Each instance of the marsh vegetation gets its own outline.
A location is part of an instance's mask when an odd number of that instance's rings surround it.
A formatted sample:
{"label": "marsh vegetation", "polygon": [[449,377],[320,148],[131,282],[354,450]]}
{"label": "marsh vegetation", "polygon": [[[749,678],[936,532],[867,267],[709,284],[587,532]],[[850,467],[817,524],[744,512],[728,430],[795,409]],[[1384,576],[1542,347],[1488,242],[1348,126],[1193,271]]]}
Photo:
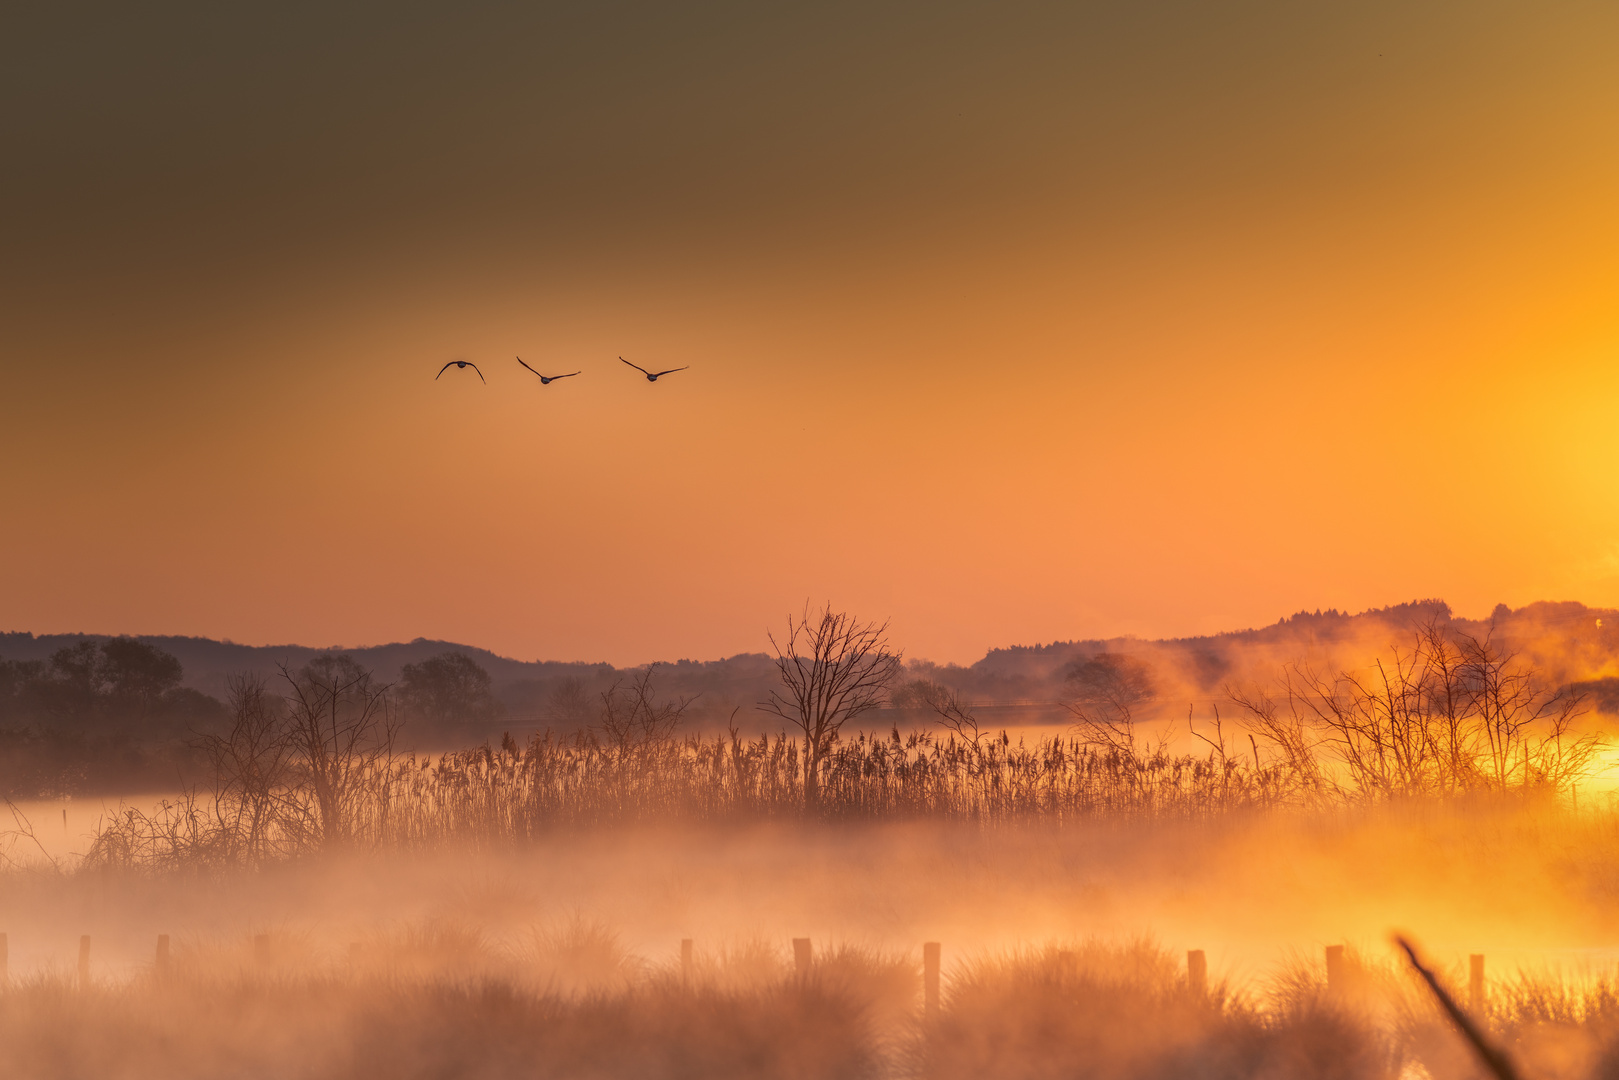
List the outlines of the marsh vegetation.
{"label": "marsh vegetation", "polygon": [[[662,692],[657,666],[621,675],[591,696],[569,686],[570,727],[433,755],[400,749],[401,727],[431,709],[441,721],[465,701],[496,709],[475,664],[444,661],[435,693],[403,695],[342,654],[231,680],[218,722],[191,732],[199,783],[157,806],[123,806],[74,861],[32,857],[21,826],[8,837],[0,912],[12,934],[11,974],[0,1000],[5,1059],[32,1076],[263,1076],[1168,1077],[1469,1077],[1474,1064],[1381,942],[1396,923],[1448,935],[1442,947],[1498,947],[1531,975],[1495,968],[1485,1010],[1492,1031],[1540,1077],[1609,1075],[1619,1027],[1609,956],[1588,951],[1614,928],[1603,900],[1619,876],[1619,825],[1592,790],[1603,744],[1579,723],[1583,700],[1493,643],[1429,623],[1373,664],[1324,676],[1300,662],[1194,708],[1174,736],[1141,720],[1162,676],[1134,656],[1101,651],[1066,666],[1065,729],[1022,739],[988,727],[968,694],[906,670],[881,626],[808,610],[779,641],[773,733],[690,730],[691,695]],[[1352,979],[1328,992],[1317,960],[1321,941],[1360,943]],[[938,1010],[922,1010],[921,941],[944,939],[947,959]],[[932,721],[926,729],[861,731],[860,721],[896,698]],[[61,966],[69,941],[94,928],[98,953],[85,978]],[[1207,985],[1189,977],[1184,948],[1209,946],[1218,958]],[[1568,977],[1532,961],[1572,947],[1587,949]],[[808,932],[815,959],[801,968],[785,945]],[[159,965],[150,942],[172,932],[174,948]],[[679,938],[697,941],[689,964],[676,959]],[[1177,943],[1173,951],[1139,937],[1149,929]]]}
{"label": "marsh vegetation", "polygon": [[1189,710],[1182,746],[1144,735],[1135,713],[1150,694],[1150,674],[1130,658],[1103,653],[1074,668],[1068,731],[1030,740],[985,732],[962,695],[925,681],[903,688],[932,712],[935,730],[844,733],[845,726],[877,707],[902,670],[880,627],[829,611],[792,621],[777,658],[783,686],[763,706],[798,730],[752,736],[682,731],[688,699],[659,696],[654,665],[613,683],[598,696],[590,722],[568,733],[538,731],[525,740],[427,756],[395,751],[400,719],[386,687],[347,657],[322,656],[298,671],[282,669],[278,688],[248,675],[230,682],[229,729],[199,736],[192,748],[208,761],[210,784],[151,810],[129,806],[101,830],[87,856],[89,865],[254,865],[328,848],[380,850],[523,843],[557,829],[685,820],[689,822],[942,820],[972,825],[1025,822],[1067,825],[1107,818],[1199,820],[1240,813],[1364,807],[1412,800],[1503,799],[1561,802],[1592,779],[1602,739],[1575,726],[1583,707],[1579,693],[1543,685],[1535,671],[1490,642],[1452,634],[1434,622],[1364,671],[1323,676],[1301,665],[1286,667],[1271,686],[1230,686],[1202,720]]}
{"label": "marsh vegetation", "polygon": [[[17,1075],[36,1077],[506,1077],[969,1078],[1164,1080],[1180,1077],[1471,1080],[1477,1067],[1421,988],[1394,966],[1350,955],[1342,985],[1329,990],[1321,965],[1294,959],[1262,979],[1192,984],[1179,957],[1141,940],[1060,942],[964,959],[948,971],[940,1010],[923,1014],[918,957],[844,946],[827,950],[802,968],[766,945],[693,954],[688,963],[630,955],[610,931],[580,923],[505,948],[463,928],[428,923],[404,928],[328,956],[297,939],[255,950],[244,940],[183,944],[165,965],[87,984],[48,974],[13,981],[0,991],[0,1051]],[[1498,981],[1479,1017],[1526,1075],[1556,1080],[1610,1076],[1619,1064],[1619,997],[1608,978],[1571,979],[1550,973]]]}

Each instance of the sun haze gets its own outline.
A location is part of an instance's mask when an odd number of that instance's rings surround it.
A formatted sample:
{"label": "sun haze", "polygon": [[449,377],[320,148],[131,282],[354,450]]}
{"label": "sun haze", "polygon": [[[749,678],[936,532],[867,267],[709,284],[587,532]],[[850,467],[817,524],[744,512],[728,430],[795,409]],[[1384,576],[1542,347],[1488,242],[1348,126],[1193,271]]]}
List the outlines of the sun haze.
{"label": "sun haze", "polygon": [[316,2],[90,2],[0,9],[0,1078],[202,1080],[241,1076],[408,1080],[1052,1080],[1599,1080],[1619,1074],[1619,139],[1619,6],[1609,0],[1009,0]]}
{"label": "sun haze", "polygon": [[[1544,598],[1619,605],[1619,519],[1611,420],[1619,401],[1619,80],[1611,5],[1168,3],[665,5],[596,5],[51,7],[9,13],[0,46],[5,244],[0,260],[1,629],[204,635],[252,643],[360,644],[428,637],[474,642],[513,657],[630,662],[751,652],[806,596],[891,620],[909,655],[970,662],[990,646],[1133,633],[1157,638],[1262,624],[1302,607],[1362,608],[1439,595],[1468,616]],[[617,357],[652,371],[686,367],[651,384]]]}

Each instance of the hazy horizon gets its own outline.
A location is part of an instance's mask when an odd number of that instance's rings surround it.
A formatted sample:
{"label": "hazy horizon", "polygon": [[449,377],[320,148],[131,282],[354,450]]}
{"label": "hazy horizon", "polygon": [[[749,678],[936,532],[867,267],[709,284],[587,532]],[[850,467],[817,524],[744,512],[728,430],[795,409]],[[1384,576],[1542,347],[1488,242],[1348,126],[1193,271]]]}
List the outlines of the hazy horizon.
{"label": "hazy horizon", "polygon": [[[220,1076],[785,1080],[1468,1080],[1512,1057],[1530,1080],[1619,1076],[1619,439],[1619,4],[1594,0],[1517,4],[1430,0],[829,0],[813,4],[312,0],[263,5],[11,4],[0,25],[0,627],[0,787],[0,1070],[46,1079],[213,1080]],[[1410,932],[1439,972],[1424,984],[1391,942]]]}
{"label": "hazy horizon", "polygon": [[[707,663],[747,656],[769,655],[769,639],[764,635],[778,627],[761,627],[759,647],[716,656],[666,656],[628,660],[602,657],[512,656],[475,641],[458,641],[445,637],[420,634],[375,642],[318,644],[290,641],[249,642],[230,637],[195,634],[92,630],[30,630],[17,628],[0,630],[0,658],[4,658],[3,642],[6,637],[26,635],[35,638],[110,638],[165,639],[196,640],[257,650],[283,648],[324,652],[359,652],[415,644],[437,644],[471,649],[520,664],[608,664],[621,669],[689,662]],[[1010,641],[987,645],[977,657],[942,659],[930,656],[913,656],[907,649],[906,659],[930,664],[967,667],[997,652],[1047,648],[1062,645],[1132,640],[1145,643],[1176,642],[1247,634],[1265,630],[1297,618],[1330,615],[1353,619],[1416,605],[1441,604],[1451,609],[1450,620],[1465,623],[1488,623],[1496,610],[1506,605],[1495,604],[1489,612],[1475,615],[1457,612],[1442,598],[1426,597],[1349,611],[1326,608],[1302,609],[1279,616],[1276,620],[1239,627],[1227,627],[1196,634],[1152,636],[1124,633],[1059,637],[1041,641]],[[1582,601],[1536,599],[1514,610],[1521,611],[1539,606],[1579,605],[1596,613],[1618,610],[1587,604]],[[803,608],[787,613],[795,616],[802,614]],[[895,645],[903,650],[904,643],[896,640]]]}
{"label": "hazy horizon", "polygon": [[[296,4],[252,12],[182,2],[157,10],[33,8],[14,17],[0,46],[6,254],[0,257],[1,501],[0,606],[13,626],[116,627],[254,641],[476,640],[506,655],[717,656],[742,652],[807,598],[880,619],[918,656],[963,662],[999,641],[1211,633],[1314,607],[1356,610],[1436,594],[1472,614],[1560,595],[1619,606],[1619,505],[1609,495],[1619,339],[1618,72],[1610,57],[1619,14],[1605,6],[1195,4],[850,5],[772,11],[733,4],[416,8]],[[515,359],[581,375],[542,387]],[[689,370],[649,383],[617,360]]]}

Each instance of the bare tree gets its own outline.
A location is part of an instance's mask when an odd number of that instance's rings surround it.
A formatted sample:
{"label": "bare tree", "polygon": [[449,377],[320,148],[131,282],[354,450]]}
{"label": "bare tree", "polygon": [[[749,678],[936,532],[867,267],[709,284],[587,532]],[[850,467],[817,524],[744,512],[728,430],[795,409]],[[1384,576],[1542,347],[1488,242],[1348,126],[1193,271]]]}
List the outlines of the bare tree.
{"label": "bare tree", "polygon": [[287,712],[281,699],[269,692],[263,679],[253,674],[231,676],[228,681],[232,726],[227,735],[201,734],[195,745],[209,758],[214,778],[214,818],[228,855],[255,866],[267,858],[276,838],[275,824],[291,802],[295,803],[286,727]]}
{"label": "bare tree", "polygon": [[935,722],[958,737],[976,747],[981,743],[983,733],[973,711],[972,703],[961,696],[959,692],[934,682],[919,679],[912,682],[906,687],[911,698],[934,713]]}
{"label": "bare tree", "polygon": [[1248,714],[1249,738],[1256,776],[1265,774],[1268,768],[1261,760],[1256,734],[1267,739],[1276,755],[1271,773],[1283,779],[1290,789],[1289,794],[1312,799],[1326,791],[1326,782],[1317,753],[1319,739],[1296,707],[1290,707],[1285,714],[1270,697],[1258,691],[1245,691],[1235,686],[1227,686],[1226,692],[1229,699]]}
{"label": "bare tree", "polygon": [[314,821],[310,823],[324,846],[344,845],[355,837],[355,807],[366,786],[382,779],[391,760],[399,723],[390,706],[387,685],[375,683],[370,672],[347,656],[327,654],[316,658],[295,674],[284,665],[279,669],[289,688],[286,697],[288,709],[287,742],[291,759],[301,772],[313,800]]}
{"label": "bare tree", "polygon": [[626,685],[623,680],[616,680],[601,696],[602,707],[596,726],[607,745],[624,752],[639,748],[660,748],[669,742],[694,698],[690,697],[659,702],[654,698],[653,679],[657,664],[651,664]]}
{"label": "bare tree", "polygon": [[577,732],[590,726],[592,711],[591,699],[584,680],[570,674],[550,685],[545,712],[549,722],[555,724],[563,731],[569,733]]}
{"label": "bare tree", "polygon": [[901,668],[902,654],[890,651],[887,636],[888,623],[862,623],[849,613],[832,611],[829,604],[815,615],[806,604],[802,618],[787,617],[787,635],[779,641],[773,633],[769,635],[783,689],[770,691],[769,699],[757,707],[794,725],[804,736],[804,797],[806,808],[813,809],[820,805],[819,775],[821,764],[846,722],[881,705]]}
{"label": "bare tree", "polygon": [[392,749],[400,724],[390,704],[387,685],[375,683],[370,672],[347,656],[327,654],[296,671],[280,666],[285,695],[272,694],[257,676],[239,676],[229,680],[232,726],[227,734],[201,733],[192,744],[210,759],[214,775],[212,806],[190,789],[150,814],[129,807],[98,835],[86,858],[91,864],[118,865],[139,862],[207,863],[259,865],[284,855],[347,845],[367,834],[384,835],[398,776]]}
{"label": "bare tree", "polygon": [[601,694],[601,710],[591,732],[600,738],[611,762],[609,775],[618,792],[621,811],[632,811],[637,803],[645,805],[656,776],[667,767],[668,757],[676,747],[675,734],[693,697],[658,701],[653,688],[656,664],[650,664],[630,681],[617,680]]}
{"label": "bare tree", "polygon": [[1075,719],[1075,732],[1086,744],[1130,755],[1135,755],[1134,709],[1152,699],[1155,691],[1150,668],[1143,662],[1128,655],[1104,652],[1069,666],[1065,677],[1075,699],[1063,705]]}
{"label": "bare tree", "polygon": [[[1567,791],[1587,775],[1598,748],[1597,738],[1572,730],[1584,703],[1579,695],[1543,684],[1536,669],[1521,665],[1487,638],[1479,641],[1432,622],[1418,631],[1412,650],[1393,649],[1389,661],[1378,659],[1364,672],[1324,677],[1303,664],[1287,665],[1281,683],[1286,709],[1261,692],[1228,689],[1229,698],[1245,711],[1253,730],[1276,745],[1291,773],[1312,789],[1327,783],[1368,801],[1427,795],[1451,796],[1470,791]],[[1331,776],[1312,762],[1317,745],[1330,749],[1344,768]]]}
{"label": "bare tree", "polygon": [[16,868],[25,864],[13,857],[12,852],[19,843],[26,841],[25,847],[30,845],[36,850],[39,858],[54,871],[61,871],[59,859],[51,855],[37,836],[30,820],[9,798],[0,797],[0,802],[10,814],[13,822],[13,828],[0,828],[0,869]]}
{"label": "bare tree", "polygon": [[1584,710],[1584,696],[1565,688],[1550,689],[1540,684],[1536,669],[1516,665],[1514,656],[1489,640],[1463,637],[1460,646],[1460,672],[1482,746],[1479,769],[1485,786],[1497,790],[1545,788],[1556,790],[1568,788],[1584,777],[1599,748],[1596,737],[1574,735],[1572,726]]}

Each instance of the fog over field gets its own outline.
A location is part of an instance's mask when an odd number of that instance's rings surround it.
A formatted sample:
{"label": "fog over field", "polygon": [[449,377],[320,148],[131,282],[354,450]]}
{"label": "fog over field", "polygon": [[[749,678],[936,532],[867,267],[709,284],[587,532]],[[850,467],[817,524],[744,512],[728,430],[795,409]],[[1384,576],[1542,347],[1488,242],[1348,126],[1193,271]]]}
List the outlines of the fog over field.
{"label": "fog over field", "polygon": [[814,4],[312,0],[254,4],[7,4],[0,22],[0,1080],[1619,1080],[1619,63],[1619,4],[1437,0],[818,0]]}
{"label": "fog over field", "polygon": [[96,974],[122,980],[149,968],[156,933],[193,945],[229,950],[267,932],[307,960],[337,963],[350,942],[438,923],[481,933],[497,948],[517,947],[532,931],[583,919],[613,930],[632,954],[658,964],[673,960],[684,937],[711,951],[760,943],[784,954],[792,937],[917,953],[923,941],[942,941],[951,960],[1048,942],[1148,937],[1172,949],[1206,948],[1215,970],[1234,978],[1255,979],[1293,955],[1313,955],[1324,944],[1348,942],[1384,958],[1393,930],[1412,932],[1448,964],[1480,950],[1503,964],[1591,969],[1619,961],[1619,917],[1613,906],[1615,824],[1606,817],[1571,827],[1561,818],[1450,808],[1281,819],[1243,818],[1213,824],[1102,824],[1067,830],[1030,826],[982,829],[915,823],[844,826],[646,827],[550,837],[516,850],[329,858],[184,884],[165,877],[11,875],[1,911],[9,931],[12,975],[70,966],[80,933],[94,934]]}
{"label": "fog over field", "polygon": [[[10,637],[12,746],[137,748],[191,773],[171,791],[70,791],[75,773],[10,772],[40,788],[8,801],[0,902],[12,1005],[0,1013],[27,1062],[72,1060],[66,1075],[107,1068],[121,1039],[158,1040],[199,1068],[246,1068],[363,1076],[355,1041],[384,1038],[402,1075],[436,1074],[395,1022],[491,1077],[536,1053],[542,1075],[682,1073],[681,1060],[724,1075],[949,1075],[973,1060],[1011,1075],[1064,1075],[1069,1055],[1107,1053],[1095,1076],[1269,1072],[1325,1054],[1356,1076],[1469,1075],[1468,1055],[1393,950],[1393,934],[1409,934],[1457,987],[1475,954],[1489,966],[1469,1003],[1538,1075],[1587,1075],[1609,1051],[1608,980],[1619,959],[1619,828],[1608,735],[1614,612],[1545,604],[1471,623],[1427,602],[1351,615],[1302,613],[1264,630],[1182,641],[1110,640],[999,650],[966,669],[902,661],[880,626],[823,608],[775,635],[777,654],[620,671],[597,665],[523,665],[437,642],[350,651],[260,650],[162,639]],[[166,999],[206,1012],[207,993],[231,1000],[285,1036],[268,1042],[221,1017],[200,1042],[151,1005]],[[261,665],[223,678],[226,701],[204,694],[215,673],[189,674],[165,645],[201,659],[220,652]],[[491,993],[530,1020],[496,1025],[475,1050],[427,1031],[493,1022]],[[756,697],[747,733],[693,707],[706,694]],[[1102,1034],[1094,1026],[1096,995],[1134,1002],[1124,1027]],[[154,1049],[127,1062],[130,1075],[165,1075],[179,1059]],[[411,724],[428,727],[441,750],[408,750]],[[523,717],[509,695],[539,688],[540,712]],[[103,1035],[68,1050],[69,1031],[88,1022]],[[614,1031],[635,1031],[630,1057],[607,1049]],[[1149,1037],[1161,1022],[1181,1031],[1171,1047]],[[1025,722],[1015,734],[995,724],[997,707]],[[385,683],[361,659],[400,665]],[[816,726],[817,702],[831,702],[832,727]]]}

